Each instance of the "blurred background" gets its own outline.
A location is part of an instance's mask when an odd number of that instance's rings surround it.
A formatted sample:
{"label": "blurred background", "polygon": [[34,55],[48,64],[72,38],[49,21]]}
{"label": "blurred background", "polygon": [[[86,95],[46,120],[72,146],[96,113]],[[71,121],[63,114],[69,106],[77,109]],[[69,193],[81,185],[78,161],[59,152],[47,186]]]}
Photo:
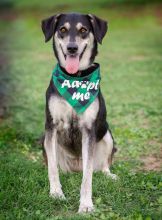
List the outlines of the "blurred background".
{"label": "blurred background", "polygon": [[[109,114],[118,116],[122,108],[126,113],[128,109],[123,109],[122,105],[126,108],[127,104],[133,101],[135,106],[139,106],[143,105],[148,97],[147,102],[152,106],[152,101],[159,97],[157,93],[153,97],[152,88],[148,88],[148,84],[158,90],[158,84],[161,80],[157,78],[155,71],[160,72],[158,68],[160,68],[162,47],[161,33],[162,17],[162,4],[160,0],[100,0],[88,0],[77,1],[71,0],[65,1],[61,0],[57,1],[49,0],[44,1],[34,0],[30,1],[24,0],[0,0],[0,16],[1,20],[0,25],[0,41],[1,87],[0,93],[1,101],[1,107],[0,112],[2,119],[5,114],[10,114],[14,112],[14,117],[11,121],[24,127],[24,120],[32,120],[32,123],[26,123],[25,129],[39,133],[42,129],[43,125],[42,118],[44,114],[42,110],[44,105],[43,95],[51,75],[51,71],[56,62],[51,46],[52,43],[45,44],[43,35],[41,31],[41,20],[54,14],[65,12],[69,12],[92,13],[108,21],[108,32],[101,47],[101,52],[96,60],[101,63],[103,75],[103,88],[107,94],[107,100],[113,105],[109,110]],[[39,107],[39,111],[34,107],[33,102]],[[153,84],[153,80],[157,80],[155,85]],[[9,100],[8,104],[5,104],[5,100]],[[32,114],[25,114],[29,110]],[[139,100],[142,95],[143,100]]]}
{"label": "blurred background", "polygon": [[[139,219],[146,219],[142,216],[148,216],[158,217],[152,219],[160,219],[160,210],[157,204],[161,204],[160,189],[159,181],[162,162],[162,66],[162,0],[83,0],[78,1],[70,0],[66,1],[60,0],[47,0],[43,1],[37,0],[0,0],[0,144],[2,179],[1,183],[4,190],[2,195],[3,200],[2,207],[3,213],[0,217],[11,219],[23,218],[27,215],[31,220],[37,211],[38,216],[43,210],[51,210],[49,215],[53,215],[53,201],[44,206],[44,201],[48,201],[48,184],[46,171],[42,170],[42,163],[41,148],[37,141],[44,130],[44,120],[45,92],[50,80],[52,71],[57,61],[52,52],[52,41],[45,44],[41,26],[41,20],[54,14],[70,12],[91,13],[108,21],[108,32],[99,48],[99,53],[95,60],[100,63],[102,77],[101,86],[106,102],[108,113],[108,118],[118,149],[113,169],[120,176],[125,175],[126,183],[121,180],[119,189],[128,184],[128,188],[134,187],[128,194],[123,190],[115,190],[112,184],[112,198],[100,189],[95,191],[96,197],[103,193],[104,203],[111,201],[107,207],[111,206],[115,213],[119,213],[119,217],[124,216],[131,216],[141,212]],[[74,197],[72,196],[65,206],[60,203],[56,203],[56,212],[61,209],[65,215],[70,208],[72,214],[76,212],[77,203],[74,198],[80,194],[74,193]],[[69,185],[73,183],[73,180],[77,181],[78,176],[66,176],[61,177],[63,182],[69,180]],[[118,204],[115,198],[123,191],[123,199]],[[137,185],[146,190],[144,195],[138,194]],[[140,175],[136,178],[128,174],[133,171]],[[149,172],[148,176],[140,173],[141,169],[145,173]],[[22,185],[26,188],[21,188],[20,194],[18,186]],[[35,202],[29,200],[34,194]],[[42,218],[49,216],[45,211]],[[34,186],[33,174],[37,183]],[[145,177],[148,184],[142,182]],[[98,176],[103,180],[103,184],[107,184],[102,177]],[[45,189],[42,193],[41,186]],[[155,176],[150,172],[156,172]],[[38,192],[38,184],[41,192]],[[17,208],[12,210],[13,205]],[[9,168],[13,172],[8,172]],[[12,193],[8,193],[9,189]]]}

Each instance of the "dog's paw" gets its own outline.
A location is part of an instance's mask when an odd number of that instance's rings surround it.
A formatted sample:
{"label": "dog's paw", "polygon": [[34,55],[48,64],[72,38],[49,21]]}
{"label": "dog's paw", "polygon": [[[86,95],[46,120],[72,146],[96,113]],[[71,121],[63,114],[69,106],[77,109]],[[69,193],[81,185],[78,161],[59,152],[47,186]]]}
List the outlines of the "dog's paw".
{"label": "dog's paw", "polygon": [[94,207],[93,204],[91,205],[80,205],[78,212],[79,213],[86,213],[93,212],[94,211]]}
{"label": "dog's paw", "polygon": [[109,173],[105,173],[107,177],[109,177],[114,180],[118,180],[120,178],[115,174]]}
{"label": "dog's paw", "polygon": [[50,192],[50,197],[51,197],[55,199],[65,200],[66,198],[63,192],[61,191],[63,190],[59,191]]}

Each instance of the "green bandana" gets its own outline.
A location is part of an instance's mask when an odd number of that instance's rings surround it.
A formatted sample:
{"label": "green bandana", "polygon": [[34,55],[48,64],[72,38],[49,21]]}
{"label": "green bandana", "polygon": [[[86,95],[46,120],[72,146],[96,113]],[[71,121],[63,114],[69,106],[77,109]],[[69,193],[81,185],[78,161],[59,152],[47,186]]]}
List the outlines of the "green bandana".
{"label": "green bandana", "polygon": [[95,99],[97,96],[99,91],[100,75],[100,71],[98,66],[93,72],[86,76],[82,77],[73,77],[68,75],[63,72],[58,64],[57,64],[54,70],[53,71],[53,82],[59,93],[75,110],[77,114],[80,114],[84,112],[90,105]]}

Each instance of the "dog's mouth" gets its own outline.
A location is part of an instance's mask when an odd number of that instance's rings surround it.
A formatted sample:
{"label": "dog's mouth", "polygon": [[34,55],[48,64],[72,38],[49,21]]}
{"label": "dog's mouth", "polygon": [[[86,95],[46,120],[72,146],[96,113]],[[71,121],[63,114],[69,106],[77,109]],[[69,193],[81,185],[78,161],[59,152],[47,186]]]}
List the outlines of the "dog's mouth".
{"label": "dog's mouth", "polygon": [[86,44],[81,54],[79,55],[78,53],[71,55],[73,54],[65,54],[60,44],[61,49],[65,59],[65,70],[70,74],[76,74],[78,72],[79,68],[79,64],[82,57],[87,47],[87,46]]}

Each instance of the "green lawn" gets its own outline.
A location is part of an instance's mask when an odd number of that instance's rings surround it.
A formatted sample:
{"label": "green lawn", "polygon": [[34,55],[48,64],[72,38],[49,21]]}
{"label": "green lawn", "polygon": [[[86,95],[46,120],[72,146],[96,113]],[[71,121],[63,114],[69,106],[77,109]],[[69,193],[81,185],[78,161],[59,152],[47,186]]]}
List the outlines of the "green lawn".
{"label": "green lawn", "polygon": [[[1,12],[0,30],[0,60],[1,64],[0,85],[0,98],[2,93],[6,101],[1,104],[6,107],[6,111],[0,118],[0,219],[20,219],[77,220],[85,219],[144,220],[162,220],[162,164],[161,160],[162,154],[162,54],[162,17],[159,12],[162,8],[161,4],[129,5],[109,6],[103,1],[99,4],[96,0],[92,10],[92,2],[87,3],[85,8],[83,3],[75,4],[71,1],[64,6],[48,7],[44,9],[44,5],[37,10],[32,10],[27,6],[23,8],[26,1],[22,1],[22,5],[17,4],[13,10],[8,10]],[[93,179],[93,200],[97,211],[89,215],[84,216],[76,214],[79,204],[79,195],[82,173],[66,174],[60,173],[61,182],[67,201],[54,200],[48,196],[49,190],[47,170],[43,163],[41,147],[37,142],[44,129],[44,118],[45,92],[50,79],[52,70],[56,63],[52,50],[51,43],[45,44],[43,35],[40,28],[41,19],[59,11],[78,11],[86,13],[91,12],[109,21],[109,31],[102,44],[99,48],[99,53],[97,60],[101,66],[102,79],[101,86],[107,105],[109,121],[118,149],[112,169],[120,178],[115,182],[107,178],[101,173],[95,173]],[[32,3],[38,5],[38,0]]]}

